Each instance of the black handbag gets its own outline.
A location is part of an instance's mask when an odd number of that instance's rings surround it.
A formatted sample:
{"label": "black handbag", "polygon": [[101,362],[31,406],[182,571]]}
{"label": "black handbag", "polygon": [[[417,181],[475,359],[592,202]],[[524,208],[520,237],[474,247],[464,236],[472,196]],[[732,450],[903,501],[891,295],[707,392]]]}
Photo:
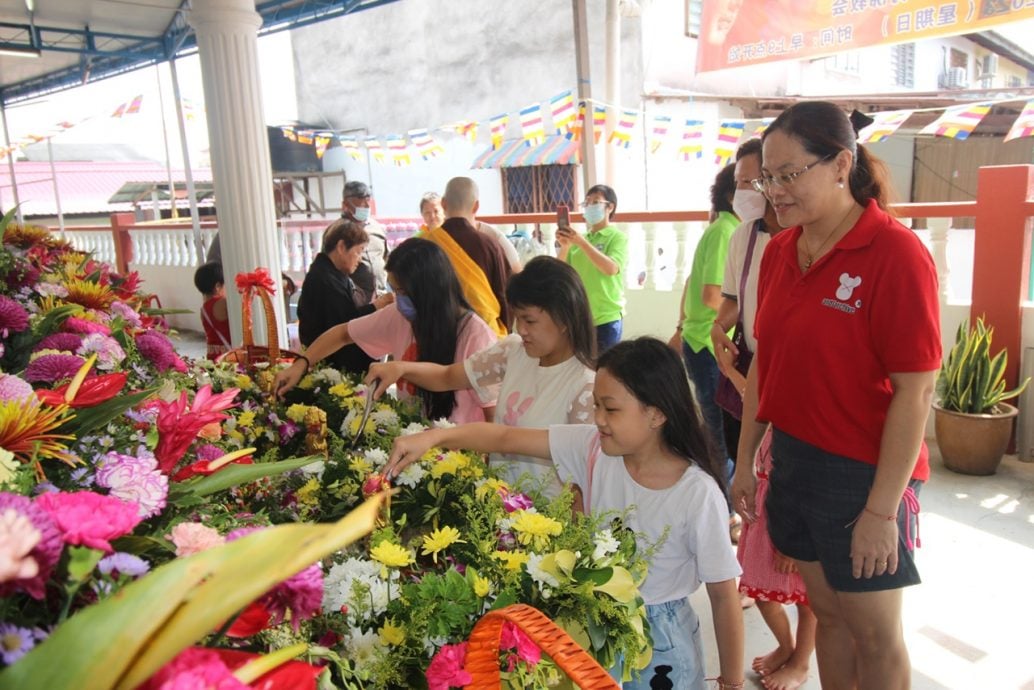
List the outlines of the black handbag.
{"label": "black handbag", "polygon": [[[762,220],[758,219],[752,228],[745,258],[741,273],[737,298],[739,306],[739,315],[732,339],[739,353],[734,362],[735,369],[744,376],[746,376],[753,358],[753,353],[748,347],[745,335],[745,327],[742,319],[746,287],[746,283],[756,243],[757,233],[762,232]],[[737,419],[742,419],[742,395],[729,378],[719,371],[719,376],[715,394],[715,403]]]}

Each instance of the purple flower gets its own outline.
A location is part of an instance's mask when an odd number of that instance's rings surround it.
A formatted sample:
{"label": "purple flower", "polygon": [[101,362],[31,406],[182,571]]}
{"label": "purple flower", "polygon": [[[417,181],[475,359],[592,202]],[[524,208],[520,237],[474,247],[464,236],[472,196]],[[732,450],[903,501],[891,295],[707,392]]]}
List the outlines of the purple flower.
{"label": "purple flower", "polygon": [[219,458],[226,454],[226,451],[212,444],[202,444],[196,448],[196,456],[198,461],[203,461],[210,462]]}
{"label": "purple flower", "polygon": [[143,357],[149,361],[162,373],[171,368],[182,373],[187,371],[185,363],[178,356],[171,342],[165,335],[155,331],[146,331],[137,335],[135,341],[138,349]]}
{"label": "purple flower", "polygon": [[37,639],[33,629],[21,627],[7,622],[0,624],[0,656],[5,664],[9,666],[17,661],[35,647]]}
{"label": "purple flower", "polygon": [[27,578],[13,580],[0,584],[0,596],[6,596],[15,591],[24,591],[38,600],[44,600],[46,582],[61,556],[63,545],[61,532],[47,512],[24,496],[6,492],[0,492],[0,513],[11,510],[28,518],[34,528],[40,532],[41,538],[29,554],[38,564],[38,570],[35,576]]}
{"label": "purple flower", "polygon": [[99,370],[112,371],[126,356],[124,350],[114,338],[100,334],[88,334],[82,340],[81,346],[75,352],[84,358],[95,352],[98,356],[96,365]]}
{"label": "purple flower", "polygon": [[6,337],[11,332],[17,333],[26,330],[29,326],[29,313],[16,301],[8,297],[0,295],[0,335]]}
{"label": "purple flower", "polygon": [[71,316],[61,325],[64,331],[83,334],[96,333],[100,333],[106,335],[110,335],[111,329],[107,326],[101,323],[87,319],[75,316]]}
{"label": "purple flower", "polygon": [[58,353],[53,354],[42,354],[31,360],[26,369],[24,375],[25,379],[31,382],[54,383],[61,380],[73,377],[82,366],[85,360],[77,355]]}
{"label": "purple flower", "polygon": [[500,532],[498,535],[498,548],[501,550],[512,550],[516,545],[516,540],[513,534],[509,532]]}
{"label": "purple flower", "polygon": [[290,421],[285,421],[277,427],[280,438],[280,445],[285,445],[297,434],[300,429],[300,426]]}
{"label": "purple flower", "polygon": [[150,424],[154,424],[157,420],[158,412],[157,408],[149,407],[138,410],[130,409],[125,412],[125,416],[133,422]]}
{"label": "purple flower", "polygon": [[22,402],[34,396],[33,388],[28,382],[14,375],[0,373],[0,403],[5,402]]}
{"label": "purple flower", "polygon": [[121,552],[117,552],[101,559],[98,564],[98,568],[100,572],[106,575],[110,575],[114,573],[131,577],[139,577],[148,572],[150,568],[148,562],[132,554]]}
{"label": "purple flower", "polygon": [[530,508],[534,505],[531,499],[526,495],[522,493],[508,493],[503,499],[504,508],[508,514],[520,510],[525,510]]}
{"label": "purple flower", "polygon": [[32,350],[36,352],[43,350],[54,350],[71,353],[75,353],[82,343],[82,336],[74,333],[67,333],[62,332],[52,334],[46,337]]}
{"label": "purple flower", "polygon": [[98,486],[110,489],[110,494],[126,502],[137,503],[140,518],[147,518],[158,514],[165,507],[168,490],[169,477],[158,469],[157,461],[152,457],[137,457],[111,452],[102,458],[95,479]]}
{"label": "purple flower", "polygon": [[142,326],[142,320],[139,314],[131,307],[125,303],[120,301],[114,301],[110,306],[111,312],[115,315],[120,317],[130,326],[138,328]]}
{"label": "purple flower", "polygon": [[69,476],[70,481],[76,486],[82,488],[89,488],[94,482],[94,477],[89,468],[85,467],[79,467],[72,471]]}

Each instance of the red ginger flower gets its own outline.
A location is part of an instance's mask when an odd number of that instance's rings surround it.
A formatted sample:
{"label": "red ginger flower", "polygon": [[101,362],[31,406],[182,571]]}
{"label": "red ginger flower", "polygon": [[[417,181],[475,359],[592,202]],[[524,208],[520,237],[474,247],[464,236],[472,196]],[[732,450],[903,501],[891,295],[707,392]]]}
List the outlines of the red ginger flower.
{"label": "red ginger flower", "polygon": [[186,391],[181,392],[180,397],[172,402],[158,401],[158,411],[157,426],[159,434],[159,442],[154,452],[161,471],[168,475],[183,456],[202,428],[211,423],[221,421],[229,417],[222,411],[234,406],[233,400],[239,391],[236,387],[214,395],[210,385],[206,385],[197,391],[192,404],[188,404],[188,395]]}

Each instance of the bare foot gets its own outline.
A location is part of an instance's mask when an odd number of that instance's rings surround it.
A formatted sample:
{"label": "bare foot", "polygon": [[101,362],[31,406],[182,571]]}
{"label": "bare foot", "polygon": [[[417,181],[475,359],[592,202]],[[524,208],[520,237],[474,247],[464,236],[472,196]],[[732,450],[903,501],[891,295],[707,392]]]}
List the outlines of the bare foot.
{"label": "bare foot", "polygon": [[808,677],[808,669],[807,665],[802,666],[787,664],[770,674],[765,674],[761,681],[762,685],[768,690],[795,690],[805,683]]}
{"label": "bare foot", "polygon": [[775,650],[764,656],[757,657],[753,660],[751,669],[763,676],[767,676],[781,668],[789,659],[793,652],[793,648],[785,649],[779,646]]}

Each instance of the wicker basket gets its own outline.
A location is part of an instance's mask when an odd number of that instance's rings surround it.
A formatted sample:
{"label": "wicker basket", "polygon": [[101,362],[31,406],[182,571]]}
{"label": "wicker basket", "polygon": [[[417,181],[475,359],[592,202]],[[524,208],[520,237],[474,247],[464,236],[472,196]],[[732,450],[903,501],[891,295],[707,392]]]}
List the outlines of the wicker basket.
{"label": "wicker basket", "polygon": [[542,612],[528,605],[519,604],[488,612],[478,622],[470,635],[464,667],[473,680],[466,688],[481,690],[500,687],[499,646],[503,624],[508,621],[515,624],[550,657],[581,690],[620,690],[619,684],[583,649],[564,631]]}
{"label": "wicker basket", "polygon": [[[255,272],[248,274],[238,274],[236,280],[238,290],[242,296],[242,319],[243,343],[241,347],[230,350],[219,357],[218,361],[236,362],[246,368],[252,368],[259,363],[274,363],[295,360],[299,355],[291,351],[280,349],[274,308],[271,297],[274,293],[274,285],[267,271],[259,267]],[[254,296],[259,296],[263,309],[269,341],[268,346],[254,344],[252,305]]]}

